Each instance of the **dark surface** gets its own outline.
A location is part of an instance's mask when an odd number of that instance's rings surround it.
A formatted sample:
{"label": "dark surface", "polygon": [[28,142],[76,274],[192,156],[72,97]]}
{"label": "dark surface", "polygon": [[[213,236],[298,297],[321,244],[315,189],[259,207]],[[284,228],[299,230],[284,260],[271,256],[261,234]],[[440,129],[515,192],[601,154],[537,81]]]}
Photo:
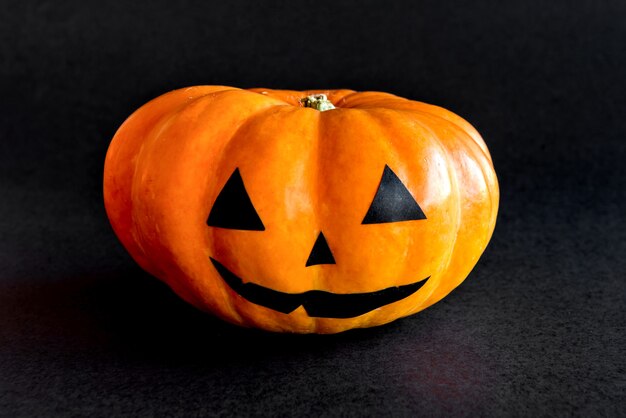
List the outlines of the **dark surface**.
{"label": "dark surface", "polygon": [[[164,1],[155,4],[3,1],[0,11],[0,416],[220,415],[525,416],[625,416],[626,237],[626,3],[622,1],[575,1],[466,2],[445,6],[438,0],[409,3],[387,2],[209,2]],[[108,225],[101,198],[101,173],[108,142],[121,122],[140,104],[169,90],[196,84],[221,84],[245,87],[303,88],[334,87],[387,91],[449,108],[468,119],[482,133],[492,153],[502,188],[501,209],[493,241],[467,281],[445,300],[419,314],[376,329],[353,331],[334,336],[282,336],[235,328],[189,308],[161,284],[141,271],[126,254]]]}

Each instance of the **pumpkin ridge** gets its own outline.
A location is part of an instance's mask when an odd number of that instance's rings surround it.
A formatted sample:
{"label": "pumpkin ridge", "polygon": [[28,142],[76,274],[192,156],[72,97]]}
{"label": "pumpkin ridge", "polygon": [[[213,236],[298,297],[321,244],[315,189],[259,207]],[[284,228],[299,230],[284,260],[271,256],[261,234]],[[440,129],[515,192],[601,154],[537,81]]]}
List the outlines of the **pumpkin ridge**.
{"label": "pumpkin ridge", "polygon": [[[440,146],[444,152],[448,163],[447,166],[452,181],[457,198],[455,199],[457,208],[457,213],[454,237],[445,266],[440,271],[439,283],[444,279],[444,272],[448,269],[453,259],[455,254],[458,250],[457,245],[463,217],[463,206],[462,208],[463,195],[459,186],[459,175],[457,169],[457,164],[451,156],[449,149],[432,129],[424,124],[419,118],[415,118],[417,123],[429,130],[433,138]],[[437,288],[435,287],[426,299],[425,297],[423,304],[419,309],[423,309],[433,304],[432,299]],[[455,127],[469,137],[461,127],[451,122],[447,119],[439,117],[442,121]],[[410,110],[397,110],[403,113],[410,113]],[[428,112],[416,112],[430,116],[432,115]],[[411,314],[417,310],[413,309],[406,313]],[[463,276],[459,284],[466,278]],[[457,287],[458,283],[452,290]],[[463,141],[458,141],[462,143]]]}
{"label": "pumpkin ridge", "polygon": [[[443,259],[444,261],[438,266],[437,271],[430,272],[431,278],[429,285],[423,291],[431,290],[429,294],[424,296],[420,305],[407,308],[407,311],[401,316],[406,316],[416,309],[420,309],[438,287],[442,280],[442,274],[446,270],[452,259],[461,223],[461,194],[458,185],[458,177],[448,149],[442,142],[438,136],[431,127],[426,124],[419,118],[393,108],[383,107],[366,109],[373,115],[383,112],[388,112],[394,114],[401,114],[405,120],[413,122],[419,125],[428,135],[425,140],[435,143],[440,150],[446,161],[446,170],[451,187],[456,207],[456,213],[453,240],[448,246],[447,253]],[[402,155],[401,150],[396,149],[401,144],[390,142],[389,145],[397,155]]]}
{"label": "pumpkin ridge", "polygon": [[348,104],[350,109],[359,109],[364,110],[381,108],[390,109],[394,108],[384,104],[376,104],[372,101],[373,99],[384,100],[392,100],[403,99],[393,94],[377,91],[368,91],[364,92],[355,92],[346,96],[342,100],[344,103],[350,100],[357,101],[357,104]]}
{"label": "pumpkin ridge", "polygon": [[[491,162],[491,156],[488,152],[486,148],[481,145],[465,128],[453,121],[435,113],[426,110],[412,109],[394,109],[400,112],[415,113],[419,113],[425,115],[429,117],[443,121],[455,127],[474,143],[477,145],[483,155],[484,158]],[[436,108],[440,107],[424,103],[428,106],[432,106]],[[446,110],[441,108],[440,109]]]}
{"label": "pumpkin ridge", "polygon": [[360,94],[360,92],[354,91],[343,96],[336,102],[336,106],[340,108],[344,108],[342,105],[352,96]]}
{"label": "pumpkin ridge", "polygon": [[[177,109],[165,114],[154,123],[146,133],[139,149],[135,155],[133,171],[129,196],[130,204],[130,211],[134,226],[132,234],[133,238],[144,254],[146,254],[146,244],[151,245],[148,243],[144,242],[145,238],[142,228],[143,224],[137,221],[136,212],[137,201],[141,200],[140,183],[138,177],[139,173],[138,169],[144,161],[145,155],[150,151],[151,145],[154,141],[158,140],[160,135],[168,128],[188,104],[197,102],[203,95],[175,107]],[[157,277],[165,276],[162,268],[155,263],[151,258],[150,260],[151,264],[156,271]],[[166,279],[162,279],[167,283]]]}
{"label": "pumpkin ridge", "polygon": [[[226,150],[233,140],[245,129],[262,118],[267,116],[273,112],[277,113],[284,111],[284,107],[280,105],[269,104],[268,106],[260,108],[255,111],[246,118],[242,122],[234,131],[230,133],[224,143],[222,151]],[[254,325],[241,310],[239,304],[231,302],[227,304],[230,310],[235,312],[240,322],[250,326]],[[216,240],[215,235],[217,231],[213,228],[208,228],[209,232],[210,251],[214,256],[216,253],[216,248],[214,244]],[[223,151],[215,162],[215,167],[223,167],[227,157]],[[214,183],[213,188],[209,193],[213,194],[217,197],[219,193],[219,186]],[[222,292],[228,293],[232,290],[222,282],[220,285]],[[280,100],[273,97],[269,97],[274,100]],[[241,90],[246,92],[253,93],[245,90]]]}
{"label": "pumpkin ridge", "polygon": [[[138,135],[142,138],[149,134],[155,124],[167,117],[172,110],[168,107],[179,108],[189,102],[190,97],[180,97],[186,92],[195,92],[199,90],[212,90],[213,86],[196,86],[190,88],[174,90],[151,100],[132,113],[117,130],[112,141],[106,156],[103,183],[103,189],[106,211],[109,216],[112,227],[124,245],[129,247],[131,254],[142,267],[156,275],[156,267],[151,259],[135,238],[132,204],[132,178],[136,170],[137,162],[137,156],[144,142],[137,141]],[[120,177],[120,171],[125,172],[124,177]],[[122,231],[118,229],[124,227],[129,228]],[[134,136],[129,137],[132,132]]]}
{"label": "pumpkin ridge", "polygon": [[[317,220],[320,229],[319,233],[323,233],[322,229],[322,219],[320,215],[319,200],[316,196],[320,195],[321,184],[323,176],[322,167],[324,160],[322,157],[322,150],[324,138],[323,132],[323,113],[318,111],[315,117],[317,121],[315,129],[315,149],[312,154],[315,161],[312,165],[314,166],[316,171],[315,176],[311,177],[315,179],[312,189],[314,190],[315,201],[312,208],[314,218]],[[313,286],[319,289],[321,284],[327,285],[327,279],[325,276],[325,269],[321,268],[316,268],[316,275],[313,281]],[[319,318],[313,318],[313,327],[316,331],[319,326]]]}
{"label": "pumpkin ridge", "polygon": [[[418,123],[429,131],[434,142],[437,142],[442,149],[447,162],[447,169],[452,186],[453,185],[456,197],[455,202],[457,207],[455,231],[445,265],[441,267],[438,273],[439,279],[437,286],[443,279],[443,272],[447,270],[454,256],[462,223],[463,212],[461,191],[459,185],[459,179],[456,165],[451,157],[448,147],[444,145],[442,141],[430,127],[426,127],[422,121],[416,118]],[[429,295],[423,300],[421,307],[426,307],[437,287],[433,287]],[[415,311],[414,307],[405,314]]]}
{"label": "pumpkin ridge", "polygon": [[265,88],[251,88],[243,90],[245,91],[256,94],[279,101],[286,105],[294,107],[298,107],[298,100],[303,96],[303,92],[292,90],[280,90]]}
{"label": "pumpkin ridge", "polygon": [[[131,182],[130,197],[131,205],[130,210],[135,227],[134,239],[144,252],[149,248],[153,246],[143,223],[136,220],[136,202],[141,201],[142,197],[141,182],[139,178],[139,172],[138,168],[143,164],[149,164],[146,157],[152,150],[153,144],[158,141],[163,134],[175,123],[189,105],[197,104],[202,99],[209,95],[202,95],[180,105],[176,109],[165,115],[151,127],[146,134],[139,150],[136,155],[132,181]],[[192,283],[187,281],[180,283],[171,283],[167,278],[162,266],[152,260],[152,264],[157,272],[155,275],[173,289],[184,290],[184,295],[194,295],[197,289],[188,286]],[[199,299],[193,298],[196,303],[199,303]]]}
{"label": "pumpkin ridge", "polygon": [[[376,126],[376,130],[382,132],[387,132],[386,124],[374,113],[370,109],[350,108],[343,108],[351,112],[345,112],[337,113],[329,111],[320,113],[320,121],[322,122],[320,130],[320,141],[338,139],[334,133],[336,129],[340,129],[344,125],[352,125],[360,127],[359,129],[372,129],[372,125]],[[387,135],[372,137],[373,143],[380,154],[389,155],[391,160],[402,160],[400,151],[394,147],[392,143],[386,139]],[[378,323],[380,315],[385,315],[379,310],[373,310],[353,319],[355,323],[354,327],[362,327],[369,326],[368,324]],[[328,326],[325,319],[319,318],[314,318],[317,326],[316,330],[323,329]],[[323,158],[324,155],[318,154],[322,161],[332,161],[337,149],[332,149],[326,153],[331,158]],[[318,177],[321,182],[327,183],[333,180],[323,176],[324,173],[319,173],[323,175]],[[328,289],[333,287],[328,285],[328,279],[324,279],[325,286],[321,289]],[[336,123],[329,123],[335,118],[340,118],[340,126]],[[361,227],[362,218],[358,218],[358,226]],[[318,192],[317,196],[323,196],[324,192]],[[394,276],[394,280],[399,280],[400,276]],[[324,147],[325,142],[320,142],[320,146]],[[365,209],[366,211],[370,203],[368,201]],[[337,259],[337,263],[341,263],[341,259]],[[340,142],[334,144],[340,147]],[[330,244],[332,249],[333,244],[331,240]],[[381,170],[385,167],[381,166]],[[332,188],[332,184],[328,187]],[[370,186],[378,186],[373,184]],[[336,232],[340,234],[343,232]]]}
{"label": "pumpkin ridge", "polygon": [[[480,168],[481,172],[481,178],[484,182],[489,195],[490,213],[493,214],[493,208],[492,193],[488,178],[485,174],[485,168],[483,163],[483,159],[491,166],[491,161],[489,156],[484,154],[482,147],[473,140],[472,136],[467,133],[462,127],[447,119],[431,113],[416,111],[429,117],[433,116],[435,119],[439,119],[452,126],[467,139],[472,139],[469,143],[458,138],[455,140],[462,145],[464,150]],[[463,209],[461,205],[463,195],[460,190],[459,183],[458,164],[454,158],[450,158],[449,147],[443,143],[439,136],[433,132],[433,136],[437,142],[439,142],[445,151],[446,156],[448,160],[448,169],[454,171],[455,184],[458,198],[457,203],[459,207],[458,216],[458,220],[451,253],[446,268],[441,270],[445,272],[458,251],[457,244],[459,233],[463,224]],[[424,308],[429,306],[435,303],[463,282],[465,278],[464,276],[453,288],[439,296],[433,297],[432,293],[425,301]],[[490,226],[491,234],[484,239],[488,242],[494,229]],[[410,112],[412,111],[403,109],[399,112]],[[478,255],[479,256],[484,250],[484,246]],[[495,224],[495,216],[491,224]],[[419,119],[418,123],[423,124]]]}
{"label": "pumpkin ridge", "polygon": [[[371,99],[388,100],[389,102],[378,103],[374,100],[369,102],[362,108],[363,104],[358,104],[356,108],[367,109],[374,109],[378,108],[394,110],[401,112],[418,112],[447,122],[458,127],[462,131],[474,142],[475,141],[490,162],[491,157],[484,141],[482,143],[464,127],[455,121],[438,114],[431,109],[439,112],[446,113],[464,122],[480,136],[472,125],[460,116],[442,107],[427,103],[410,100],[393,94],[382,92],[354,92],[357,94],[351,94],[345,97],[364,95],[363,99]],[[399,104],[403,108],[397,108],[393,106]]]}
{"label": "pumpkin ridge", "polygon": [[346,97],[359,92],[347,89],[335,89],[333,90],[328,90],[328,98],[334,103],[336,107],[340,107],[339,103]]}
{"label": "pumpkin ridge", "polygon": [[[185,125],[186,121],[180,121],[190,112],[197,112],[193,120],[201,120],[207,112],[211,112],[216,102],[226,95],[236,97],[243,91],[238,89],[222,90],[218,93],[199,96],[177,108],[164,119],[159,126],[155,126],[144,142],[144,149],[141,156],[137,161],[137,166],[146,165],[145,170],[161,177],[154,164],[157,164],[155,147],[164,134],[169,134],[169,129],[173,128],[173,142],[184,148],[189,145],[176,140],[179,134],[177,124]],[[186,293],[196,294],[201,293],[197,280],[190,277],[186,280],[182,280],[175,283],[168,281],[164,272],[172,266],[177,266],[176,263],[167,262],[168,257],[161,257],[154,260],[161,274],[157,276],[173,289],[180,289],[183,285]],[[153,239],[154,231],[150,231],[151,224],[144,222],[135,222],[140,228],[141,240],[154,251],[154,246],[159,245],[157,240]],[[141,200],[142,196],[141,183],[138,178],[140,174],[136,169],[133,184],[133,190],[138,187],[139,191],[134,191],[133,195]],[[228,304],[228,309],[233,317],[242,317],[239,312],[232,312],[232,304]],[[167,251],[174,254],[178,251],[173,247],[168,247]],[[197,306],[203,306],[203,302],[195,299]],[[263,102],[267,107],[273,108],[272,103]],[[227,294],[226,290],[222,289],[223,294]],[[179,269],[185,274],[185,269]],[[146,155],[152,155],[151,159]],[[137,213],[135,209],[133,217]],[[248,120],[243,118],[244,123]],[[175,178],[170,178],[175,182]],[[261,110],[266,109],[262,106]]]}

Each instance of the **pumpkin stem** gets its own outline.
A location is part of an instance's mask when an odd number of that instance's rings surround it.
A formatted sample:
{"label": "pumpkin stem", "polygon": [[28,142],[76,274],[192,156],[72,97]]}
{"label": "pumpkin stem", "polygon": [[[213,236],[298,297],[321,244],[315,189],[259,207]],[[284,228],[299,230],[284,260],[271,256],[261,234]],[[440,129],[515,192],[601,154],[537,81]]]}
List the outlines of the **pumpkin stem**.
{"label": "pumpkin stem", "polygon": [[315,95],[310,95],[304,98],[300,99],[300,103],[301,103],[303,107],[307,107],[315,109],[319,111],[325,111],[335,109],[335,107],[327,98],[326,94],[313,94]]}

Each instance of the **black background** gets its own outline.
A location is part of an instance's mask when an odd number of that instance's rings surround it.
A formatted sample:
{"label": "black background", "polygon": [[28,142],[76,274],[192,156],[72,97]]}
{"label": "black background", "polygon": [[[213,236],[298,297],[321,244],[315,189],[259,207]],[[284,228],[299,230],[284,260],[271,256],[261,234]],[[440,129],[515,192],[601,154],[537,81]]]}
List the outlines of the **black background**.
{"label": "black background", "polygon": [[[626,1],[415,1],[335,1],[296,2],[174,1],[119,3],[2,1],[0,13],[0,415],[305,415],[439,416],[624,415],[626,384],[625,357],[626,241]],[[382,327],[330,336],[287,336],[235,328],[187,306],[159,282],[141,271],[120,246],[108,223],[101,198],[102,165],[109,140],[123,120],[142,103],[169,90],[197,84],[220,84],[248,87],[380,90],[446,107],[466,118],[481,132],[491,150],[501,186],[501,207],[494,238],[469,279],[446,299],[419,314]]]}

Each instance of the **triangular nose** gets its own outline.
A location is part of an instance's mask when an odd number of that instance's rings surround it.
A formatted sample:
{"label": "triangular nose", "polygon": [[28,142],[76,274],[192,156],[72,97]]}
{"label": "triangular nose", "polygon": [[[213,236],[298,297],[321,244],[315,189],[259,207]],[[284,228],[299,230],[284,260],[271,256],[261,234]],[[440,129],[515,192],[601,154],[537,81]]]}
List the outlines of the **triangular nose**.
{"label": "triangular nose", "polygon": [[306,267],[315,265],[324,264],[336,264],[335,260],[330,249],[326,240],[322,232],[321,231],[317,238],[306,263]]}

